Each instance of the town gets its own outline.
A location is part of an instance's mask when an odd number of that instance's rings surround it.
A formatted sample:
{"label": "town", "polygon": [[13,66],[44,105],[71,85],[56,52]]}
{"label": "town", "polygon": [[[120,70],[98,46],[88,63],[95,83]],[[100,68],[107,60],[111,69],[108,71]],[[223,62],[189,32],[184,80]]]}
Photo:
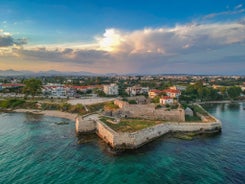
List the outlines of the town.
{"label": "town", "polygon": [[[73,76],[69,77],[65,76],[36,77],[36,80],[40,80],[40,90],[36,90],[35,97],[66,99],[92,97],[90,98],[101,97],[130,97],[142,95],[151,99],[151,101],[158,102],[161,104],[171,104],[177,101],[175,100],[186,101],[201,101],[220,100],[243,99],[245,88],[245,76],[204,76],[172,75],[135,76],[130,76],[117,75],[113,76]],[[16,77],[12,76],[2,76],[0,79],[0,93],[1,97],[23,97],[28,94],[23,91],[27,77],[19,76]]]}
{"label": "town", "polygon": [[192,136],[202,133],[215,133],[221,131],[221,122],[203,109],[199,104],[211,102],[226,102],[241,101],[245,99],[245,77],[241,76],[197,76],[177,75],[149,76],[119,76],[97,76],[69,77],[59,76],[30,78],[22,77],[2,77],[0,87],[0,111],[30,112],[41,114],[48,111],[59,111],[70,114],[61,116],[66,118],[70,115],[74,115],[71,119],[76,120],[76,131],[78,135],[91,133],[95,133],[100,137],[114,149],[135,149],[158,137],[170,132],[191,132],[191,136],[185,135],[180,137],[186,139],[192,139]]}

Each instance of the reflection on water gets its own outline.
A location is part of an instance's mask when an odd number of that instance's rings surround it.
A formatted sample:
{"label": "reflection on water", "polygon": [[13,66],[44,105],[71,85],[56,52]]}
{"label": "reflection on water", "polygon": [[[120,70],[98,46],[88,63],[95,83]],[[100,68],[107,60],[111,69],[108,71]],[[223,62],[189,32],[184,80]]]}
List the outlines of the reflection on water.
{"label": "reflection on water", "polygon": [[231,104],[227,104],[227,105],[230,111],[231,110],[239,110],[240,109],[240,105],[242,104],[236,103],[229,103]]}

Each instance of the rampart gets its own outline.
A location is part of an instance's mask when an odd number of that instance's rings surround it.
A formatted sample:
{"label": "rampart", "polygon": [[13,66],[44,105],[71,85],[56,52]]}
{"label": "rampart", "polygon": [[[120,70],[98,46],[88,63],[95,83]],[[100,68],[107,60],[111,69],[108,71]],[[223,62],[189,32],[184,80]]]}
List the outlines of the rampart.
{"label": "rampart", "polygon": [[[221,122],[213,117],[215,121],[206,123],[202,122],[191,123],[177,122],[170,122],[164,123],[150,127],[134,132],[117,132],[113,130],[108,126],[99,120],[100,119],[94,120],[90,120],[91,126],[88,120],[82,119],[77,118],[76,125],[80,129],[76,129],[78,133],[84,133],[86,129],[91,132],[91,130],[96,130],[96,134],[100,137],[113,148],[118,149],[135,149],[161,136],[170,132],[200,132],[204,133],[211,132],[217,132],[221,131]],[[80,126],[77,124],[81,124]],[[83,127],[85,128],[80,128]]]}

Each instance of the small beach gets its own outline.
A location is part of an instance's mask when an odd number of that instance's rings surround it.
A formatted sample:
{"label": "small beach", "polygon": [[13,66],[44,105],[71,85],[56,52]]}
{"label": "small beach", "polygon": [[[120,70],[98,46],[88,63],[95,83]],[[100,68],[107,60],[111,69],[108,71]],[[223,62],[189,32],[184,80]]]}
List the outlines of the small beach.
{"label": "small beach", "polygon": [[75,121],[75,118],[79,115],[74,113],[74,114],[66,112],[56,111],[58,110],[45,110],[29,109],[17,109],[13,110],[13,112],[26,113],[40,114],[43,115],[53,117],[63,118],[68,119],[72,121]]}

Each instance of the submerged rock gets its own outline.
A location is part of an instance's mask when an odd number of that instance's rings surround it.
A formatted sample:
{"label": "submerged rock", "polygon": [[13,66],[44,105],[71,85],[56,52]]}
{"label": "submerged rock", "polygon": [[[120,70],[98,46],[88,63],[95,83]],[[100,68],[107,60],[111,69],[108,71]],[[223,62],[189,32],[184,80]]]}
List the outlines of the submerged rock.
{"label": "submerged rock", "polygon": [[68,122],[57,122],[54,124],[61,125],[66,125],[70,123]]}

